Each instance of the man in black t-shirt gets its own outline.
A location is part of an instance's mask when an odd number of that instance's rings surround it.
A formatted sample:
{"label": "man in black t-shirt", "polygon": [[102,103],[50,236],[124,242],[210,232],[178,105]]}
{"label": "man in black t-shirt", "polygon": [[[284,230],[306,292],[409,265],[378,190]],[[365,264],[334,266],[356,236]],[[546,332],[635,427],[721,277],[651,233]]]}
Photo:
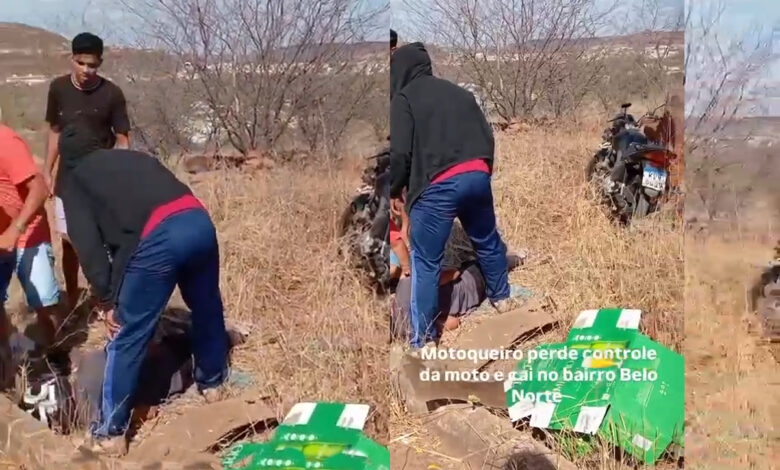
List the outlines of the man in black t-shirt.
{"label": "man in black t-shirt", "polygon": [[[51,193],[59,196],[58,189],[64,176],[75,164],[71,161],[60,161],[58,143],[61,130],[69,124],[79,123],[82,128],[89,129],[103,148],[129,148],[129,132],[130,126],[124,94],[118,86],[96,73],[102,64],[103,42],[100,38],[90,33],[79,33],[72,42],[71,72],[53,80],[49,87],[46,115],[46,120],[49,124],[48,141],[44,177]],[[63,271],[70,307],[73,308],[78,300],[78,278],[79,264],[77,255],[67,235],[67,224],[61,198],[55,197],[55,230],[61,235],[63,242]],[[52,179],[56,171],[56,182]]]}

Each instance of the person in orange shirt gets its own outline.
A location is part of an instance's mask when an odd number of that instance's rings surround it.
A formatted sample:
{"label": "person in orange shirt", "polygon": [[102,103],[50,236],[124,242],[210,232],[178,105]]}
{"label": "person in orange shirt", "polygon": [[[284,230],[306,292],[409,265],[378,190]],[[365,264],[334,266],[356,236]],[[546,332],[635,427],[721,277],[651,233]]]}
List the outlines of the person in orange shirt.
{"label": "person in orange shirt", "polygon": [[[391,211],[389,235],[391,251],[390,254],[390,272],[391,278],[396,279],[403,277],[407,277],[411,275],[410,266],[410,256],[406,240],[403,231],[408,225],[408,219],[403,208],[397,204],[391,203]],[[396,222],[396,218],[400,220],[401,226]]]}
{"label": "person in orange shirt", "polygon": [[8,288],[15,270],[25,293],[28,306],[35,310],[47,346],[53,343],[56,329],[60,290],[54,271],[54,257],[49,226],[44,207],[44,203],[48,196],[48,188],[27,144],[14,130],[0,123],[0,205],[5,216],[0,223],[0,292],[3,302],[7,301]]}

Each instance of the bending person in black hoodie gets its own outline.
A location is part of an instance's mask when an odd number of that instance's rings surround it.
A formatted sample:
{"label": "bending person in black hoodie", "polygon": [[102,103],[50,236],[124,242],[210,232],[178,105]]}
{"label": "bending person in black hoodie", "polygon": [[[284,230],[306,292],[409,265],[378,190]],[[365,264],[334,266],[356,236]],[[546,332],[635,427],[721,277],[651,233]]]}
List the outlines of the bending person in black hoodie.
{"label": "bending person in black hoodie", "polygon": [[506,248],[497,230],[490,181],[493,166],[494,142],[491,129],[473,95],[464,89],[450,82],[433,76],[430,57],[422,43],[411,43],[396,49],[391,58],[391,198],[403,200],[410,219],[410,238],[412,265],[411,346],[420,348],[428,341],[438,339],[440,333],[435,320],[438,310],[438,286],[444,249],[455,217],[459,218],[474,246],[486,284],[487,296],[499,311],[506,311],[511,290],[508,283]]}
{"label": "bending person in black hoodie", "polygon": [[124,435],[128,427],[133,396],[136,390],[141,366],[161,314],[177,284],[192,315],[192,341],[195,383],[209,402],[218,399],[220,387],[228,376],[228,347],[219,282],[219,253],[216,232],[208,213],[189,188],[152,156],[131,150],[101,150],[89,133],[75,127],[68,127],[61,133],[59,149],[63,157],[76,162],[61,186],[61,196],[69,224],[69,234],[85,274],[99,297],[111,338],[106,347],[107,358],[104,376],[100,419],[91,426],[92,443],[96,451],[120,455],[128,451]]}

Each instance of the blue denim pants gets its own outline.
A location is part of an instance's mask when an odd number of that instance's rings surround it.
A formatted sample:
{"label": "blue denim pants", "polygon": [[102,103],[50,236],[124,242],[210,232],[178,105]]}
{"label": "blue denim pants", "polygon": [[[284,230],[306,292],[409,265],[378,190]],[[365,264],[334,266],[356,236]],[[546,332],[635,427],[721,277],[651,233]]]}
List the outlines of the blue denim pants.
{"label": "blue denim pants", "polygon": [[412,285],[411,302],[411,346],[422,347],[426,341],[437,338],[440,334],[436,321],[438,309],[438,289],[445,246],[450,235],[455,217],[459,218],[475,249],[480,267],[485,279],[487,297],[493,302],[510,297],[506,248],[497,229],[489,174],[481,171],[473,171],[459,174],[429,186],[414,204],[410,213],[410,229]]}
{"label": "blue denim pants", "polygon": [[141,365],[161,315],[177,283],[184,299],[192,314],[192,337],[195,382],[201,390],[222,384],[228,377],[228,343],[223,314],[223,307],[219,285],[219,253],[216,232],[208,213],[201,209],[189,209],[167,217],[141,241],[127,265],[119,293],[115,313],[121,326],[115,337],[106,346],[107,359],[104,374],[99,421],[91,423],[92,434],[99,438],[124,434],[128,427],[134,394],[137,388]]}

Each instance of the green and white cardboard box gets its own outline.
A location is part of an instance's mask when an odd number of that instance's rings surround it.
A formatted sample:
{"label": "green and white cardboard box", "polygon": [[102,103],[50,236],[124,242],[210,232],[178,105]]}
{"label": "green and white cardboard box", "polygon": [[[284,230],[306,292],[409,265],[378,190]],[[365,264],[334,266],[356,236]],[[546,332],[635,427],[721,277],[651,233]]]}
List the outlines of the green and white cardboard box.
{"label": "green and white cardboard box", "polygon": [[[576,319],[565,343],[544,344],[536,348],[537,354],[545,357],[532,360],[525,358],[518,363],[515,375],[504,383],[510,418],[513,422],[530,417],[530,425],[539,428],[566,430],[592,435],[597,434],[648,464],[653,464],[671,444],[683,448],[684,398],[684,357],[638,332],[641,311],[629,309],[584,310]],[[632,351],[622,356],[611,356],[604,351]],[[561,397],[557,401],[543,392],[557,392]]]}
{"label": "green and white cardboard box", "polygon": [[367,437],[362,431],[369,412],[369,405],[326,402],[304,402],[293,406],[270,440],[264,443],[240,443],[232,447],[223,459],[223,467],[228,470],[294,469],[349,470],[389,470],[389,452],[387,448]]}

